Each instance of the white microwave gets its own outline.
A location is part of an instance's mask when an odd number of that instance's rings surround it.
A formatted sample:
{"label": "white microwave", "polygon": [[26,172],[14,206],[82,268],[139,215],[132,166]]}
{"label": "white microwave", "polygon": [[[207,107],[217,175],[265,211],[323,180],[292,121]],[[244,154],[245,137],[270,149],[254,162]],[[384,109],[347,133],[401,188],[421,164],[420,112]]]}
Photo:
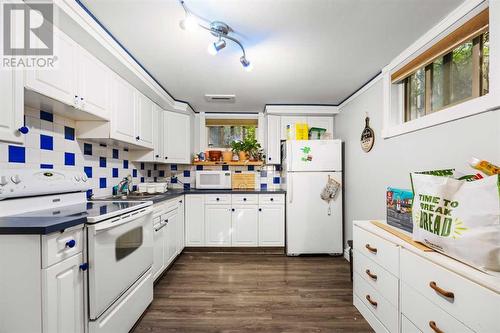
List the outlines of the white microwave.
{"label": "white microwave", "polygon": [[231,189],[231,171],[196,171],[196,180],[195,187],[198,189]]}

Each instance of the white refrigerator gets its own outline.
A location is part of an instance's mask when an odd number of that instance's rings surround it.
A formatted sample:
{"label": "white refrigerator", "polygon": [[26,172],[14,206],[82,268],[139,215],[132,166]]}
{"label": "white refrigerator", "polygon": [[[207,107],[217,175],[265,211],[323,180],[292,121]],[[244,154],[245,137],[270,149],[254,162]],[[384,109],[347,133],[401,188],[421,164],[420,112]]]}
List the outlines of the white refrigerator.
{"label": "white refrigerator", "polygon": [[329,176],[339,183],[342,184],[342,145],[341,140],[298,140],[283,142],[282,153],[282,163],[284,178],[284,187],[287,193],[286,214],[286,244],[287,254],[292,256],[303,254],[330,254],[334,255],[343,253],[342,185],[338,193],[329,203],[323,200],[320,195],[328,182]]}

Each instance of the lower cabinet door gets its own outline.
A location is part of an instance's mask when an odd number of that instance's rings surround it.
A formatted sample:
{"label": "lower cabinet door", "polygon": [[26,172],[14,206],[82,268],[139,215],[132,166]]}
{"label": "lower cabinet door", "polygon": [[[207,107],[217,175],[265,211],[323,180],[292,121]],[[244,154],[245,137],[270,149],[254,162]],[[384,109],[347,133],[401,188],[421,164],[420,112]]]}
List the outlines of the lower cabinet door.
{"label": "lower cabinet door", "polygon": [[205,240],[206,246],[231,246],[231,205],[205,205]]}
{"label": "lower cabinet door", "polygon": [[240,205],[238,206],[233,206],[232,211],[232,246],[258,246],[258,205]]}
{"label": "lower cabinet door", "polygon": [[176,257],[178,244],[177,237],[177,213],[168,217],[166,221],[167,224],[165,228],[166,238],[165,236],[166,241],[165,250],[165,267],[167,267],[174,259]]}
{"label": "lower cabinet door", "polygon": [[184,213],[185,215],[184,208],[184,199],[183,197],[179,199],[178,214],[177,213],[178,234],[178,251],[176,251],[180,254],[183,250],[185,246],[185,224]]}
{"label": "lower cabinet door", "polygon": [[258,225],[259,233],[259,246],[284,246],[285,220],[285,216],[284,205],[269,205],[265,206],[259,206],[259,221]]}
{"label": "lower cabinet door", "polygon": [[185,246],[205,246],[205,194],[199,195],[185,195]]}
{"label": "lower cabinet door", "polygon": [[80,253],[48,268],[42,270],[42,294],[43,332],[58,333],[64,333],[68,332],[83,333],[84,329],[84,320],[83,273],[79,267],[83,262],[83,255]]}
{"label": "lower cabinet door", "polygon": [[152,271],[153,275],[153,280],[156,280],[161,274],[165,267],[165,247],[166,243],[165,236],[165,230],[166,224],[160,221],[159,217],[157,222],[155,218],[154,226],[153,241],[154,241],[153,254],[153,267]]}

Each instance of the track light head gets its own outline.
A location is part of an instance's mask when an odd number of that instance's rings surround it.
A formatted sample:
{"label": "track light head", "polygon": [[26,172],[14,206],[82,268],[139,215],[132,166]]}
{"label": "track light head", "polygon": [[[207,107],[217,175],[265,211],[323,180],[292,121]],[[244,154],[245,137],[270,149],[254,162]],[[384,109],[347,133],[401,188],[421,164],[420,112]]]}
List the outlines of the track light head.
{"label": "track light head", "polygon": [[179,24],[180,26],[183,30],[192,31],[196,30],[199,26],[197,21],[195,17],[190,14],[187,14],[185,18],[182,20],[181,20]]}
{"label": "track light head", "polygon": [[240,62],[246,71],[249,72],[253,69],[253,67],[250,61],[245,58],[247,57],[243,56],[241,57],[240,58]]}
{"label": "track light head", "polygon": [[216,55],[220,50],[226,47],[226,41],[223,39],[219,39],[219,40],[213,43],[210,43],[208,47],[208,53],[212,55]]}

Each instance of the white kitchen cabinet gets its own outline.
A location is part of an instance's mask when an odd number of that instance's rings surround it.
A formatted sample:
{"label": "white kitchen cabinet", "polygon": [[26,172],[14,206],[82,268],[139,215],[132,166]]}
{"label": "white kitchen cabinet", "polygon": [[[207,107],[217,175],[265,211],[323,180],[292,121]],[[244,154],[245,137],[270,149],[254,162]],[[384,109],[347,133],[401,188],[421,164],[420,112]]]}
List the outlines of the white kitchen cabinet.
{"label": "white kitchen cabinet", "polygon": [[231,246],[231,235],[232,213],[230,205],[205,205],[205,246]]}
{"label": "white kitchen cabinet", "polygon": [[185,195],[185,246],[205,246],[205,195],[201,194],[202,195]]}
{"label": "white kitchen cabinet", "polygon": [[135,89],[127,82],[117,75],[113,75],[112,82],[112,106],[111,129],[111,137],[124,142],[132,143],[136,143],[136,122],[134,97]]}
{"label": "white kitchen cabinet", "polygon": [[158,105],[154,104],[153,109],[153,152],[154,156],[153,157],[154,161],[160,162],[164,162],[164,145],[163,141],[164,133],[163,127],[164,111]]}
{"label": "white kitchen cabinet", "polygon": [[0,90],[2,94],[0,101],[0,141],[6,141],[20,144],[24,143],[24,135],[18,130],[23,126],[24,106],[24,99],[23,95],[24,91],[23,84],[22,72],[10,69],[2,69],[0,72]]}
{"label": "white kitchen cabinet", "polygon": [[153,280],[156,280],[161,274],[165,268],[165,259],[166,249],[165,251],[166,241],[165,224],[161,217],[156,217],[153,222],[153,258],[153,269],[152,267]]}
{"label": "white kitchen cabinet", "polygon": [[164,123],[163,130],[164,158],[166,163],[172,163],[187,164],[191,163],[191,144],[190,121],[189,115],[167,111],[163,113],[164,118],[163,123]]}
{"label": "white kitchen cabinet", "polygon": [[175,258],[177,254],[178,243],[177,239],[178,235],[178,231],[177,210],[167,215],[165,220],[166,224],[165,231],[166,235],[165,258],[165,266],[168,267]]}
{"label": "white kitchen cabinet", "polygon": [[232,222],[231,245],[236,246],[258,246],[258,205],[233,205],[232,210]]}
{"label": "white kitchen cabinet", "polygon": [[180,197],[179,200],[177,219],[178,227],[178,234],[177,238],[178,242],[178,249],[177,251],[179,255],[183,250],[185,246],[185,220],[184,197]]}
{"label": "white kitchen cabinet", "polygon": [[135,90],[135,105],[136,139],[138,144],[142,146],[148,146],[153,147],[153,120],[154,104],[152,101],[137,90]]}
{"label": "white kitchen cabinet", "polygon": [[266,161],[267,164],[281,164],[281,148],[280,131],[281,121],[280,116],[274,115],[267,115],[267,128]]}
{"label": "white kitchen cabinet", "polygon": [[285,230],[285,209],[284,204],[271,204],[269,205],[263,205],[259,206],[258,227],[259,231],[258,246],[284,246],[285,238],[284,234]]}
{"label": "white kitchen cabinet", "polygon": [[72,257],[50,267],[42,271],[42,279],[43,291],[42,296],[43,328],[43,332],[60,333],[73,332],[77,333],[84,332],[84,300],[83,273],[80,268],[84,256],[80,253]]}

